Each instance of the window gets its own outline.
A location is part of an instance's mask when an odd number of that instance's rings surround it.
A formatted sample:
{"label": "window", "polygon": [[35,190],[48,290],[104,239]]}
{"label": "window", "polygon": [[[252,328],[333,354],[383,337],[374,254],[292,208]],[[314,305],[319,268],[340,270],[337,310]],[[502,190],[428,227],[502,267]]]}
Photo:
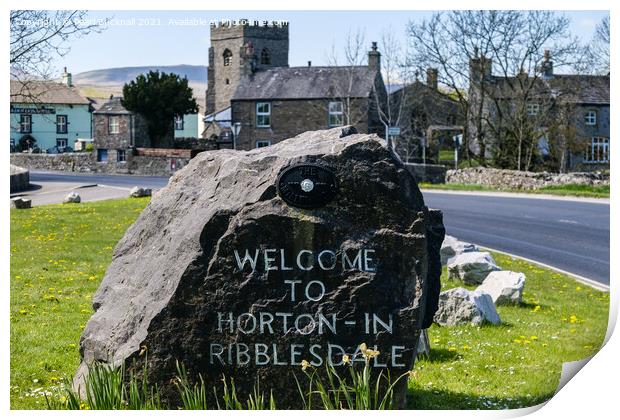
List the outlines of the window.
{"label": "window", "polygon": [[126,161],[126,157],[125,150],[121,149],[117,149],[117,162],[124,162]]}
{"label": "window", "polygon": [[271,104],[267,102],[258,102],[256,105],[256,127],[270,127],[271,123]]}
{"label": "window", "polygon": [[174,122],[175,130],[183,130],[184,128],[184,121],[183,116],[175,116]]}
{"label": "window", "polygon": [[270,63],[270,54],[268,49],[267,48],[263,48],[261,52],[261,64],[265,65],[269,65]]}
{"label": "window", "polygon": [[584,161],[590,163],[608,163],[610,155],[609,154],[609,138],[597,137],[593,137],[590,144],[586,150],[584,158]]}
{"label": "window", "polygon": [[531,116],[535,116],[538,115],[540,109],[540,105],[535,103],[530,103],[526,104],[526,111],[527,115]]}
{"label": "window", "polygon": [[67,115],[57,115],[56,118],[56,129],[57,134],[66,134],[67,132]]}
{"label": "window", "polygon": [[229,49],[225,49],[224,53],[223,54],[223,65],[226,66],[230,66],[232,62],[232,53]]}
{"label": "window", "polygon": [[328,108],[329,118],[329,126],[332,127],[339,126],[343,125],[343,109],[342,102],[329,102]]}
{"label": "window", "polygon": [[106,149],[97,149],[97,161],[100,162],[107,162],[108,160],[108,150]]}
{"label": "window", "polygon": [[66,138],[57,138],[56,141],[56,145],[59,149],[62,148],[66,148],[68,142]]}
{"label": "window", "polygon": [[266,147],[271,145],[271,140],[257,140],[256,143],[256,148]]}
{"label": "window", "polygon": [[108,122],[108,129],[109,134],[119,134],[120,132],[120,124],[119,117],[117,116],[110,116]]}
{"label": "window", "polygon": [[592,126],[596,125],[597,123],[597,115],[596,111],[592,110],[586,112],[585,117],[585,125]]}
{"label": "window", "polygon": [[20,115],[20,133],[31,133],[32,131],[32,116],[30,115]]}

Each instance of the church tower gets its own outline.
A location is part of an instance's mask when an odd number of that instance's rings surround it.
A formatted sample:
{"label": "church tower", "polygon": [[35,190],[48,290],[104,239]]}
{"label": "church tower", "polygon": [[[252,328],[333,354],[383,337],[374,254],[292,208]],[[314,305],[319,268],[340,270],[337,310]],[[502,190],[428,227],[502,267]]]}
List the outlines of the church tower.
{"label": "church tower", "polygon": [[206,97],[206,113],[210,114],[221,111],[230,106],[230,101],[241,78],[246,75],[272,67],[288,67],[289,38],[288,25],[267,25],[260,22],[249,22],[245,20],[231,22],[224,22],[212,25],[210,34],[211,44],[208,61],[208,87]]}

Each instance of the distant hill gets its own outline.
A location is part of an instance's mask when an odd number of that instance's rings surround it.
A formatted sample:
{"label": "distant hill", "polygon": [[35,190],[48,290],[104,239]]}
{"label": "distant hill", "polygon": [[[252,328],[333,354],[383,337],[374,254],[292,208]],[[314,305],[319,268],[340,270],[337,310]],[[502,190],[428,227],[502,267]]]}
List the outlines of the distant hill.
{"label": "distant hill", "polygon": [[160,66],[154,65],[152,66],[128,67],[124,67],[94,70],[80,73],[73,75],[73,82],[78,85],[111,86],[115,86],[122,85],[134,79],[140,74],[144,74],[151,70],[157,70],[168,73],[174,73],[187,77],[192,84],[207,85],[207,66],[197,65],[182,65]]}

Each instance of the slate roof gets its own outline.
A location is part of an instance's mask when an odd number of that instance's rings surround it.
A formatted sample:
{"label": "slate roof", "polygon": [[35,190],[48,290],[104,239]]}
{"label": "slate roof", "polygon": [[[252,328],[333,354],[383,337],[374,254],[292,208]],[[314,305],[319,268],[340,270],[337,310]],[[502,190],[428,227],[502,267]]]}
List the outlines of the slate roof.
{"label": "slate roof", "polygon": [[246,76],[241,79],[232,99],[233,100],[274,99],[317,99],[343,96],[345,91],[347,97],[367,97],[371,94],[377,72],[365,66],[316,67],[275,67]]}
{"label": "slate roof", "polygon": [[111,97],[108,101],[102,104],[93,114],[116,114],[114,115],[123,114],[133,114],[124,108],[121,102],[122,97]]}
{"label": "slate roof", "polygon": [[[538,79],[535,91],[542,96],[551,93],[561,101],[565,103],[596,105],[610,105],[610,79],[609,75],[604,76],[590,75],[565,75],[557,74],[548,80]],[[514,91],[509,87],[516,82],[516,77],[502,77],[494,76],[493,79],[495,83],[496,89],[504,90],[506,99],[514,95]]]}
{"label": "slate roof", "polygon": [[54,104],[89,105],[90,101],[78,94],[77,90],[61,83],[46,81],[24,81],[10,80],[10,99],[11,103],[29,103]]}

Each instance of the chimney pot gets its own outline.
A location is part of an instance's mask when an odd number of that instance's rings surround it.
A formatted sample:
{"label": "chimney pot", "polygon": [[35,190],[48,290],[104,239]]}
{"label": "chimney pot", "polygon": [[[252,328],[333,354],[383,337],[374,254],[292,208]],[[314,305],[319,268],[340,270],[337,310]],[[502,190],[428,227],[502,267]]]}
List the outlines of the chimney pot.
{"label": "chimney pot", "polygon": [[312,63],[311,61],[306,62],[308,63],[308,67],[311,67]]}

